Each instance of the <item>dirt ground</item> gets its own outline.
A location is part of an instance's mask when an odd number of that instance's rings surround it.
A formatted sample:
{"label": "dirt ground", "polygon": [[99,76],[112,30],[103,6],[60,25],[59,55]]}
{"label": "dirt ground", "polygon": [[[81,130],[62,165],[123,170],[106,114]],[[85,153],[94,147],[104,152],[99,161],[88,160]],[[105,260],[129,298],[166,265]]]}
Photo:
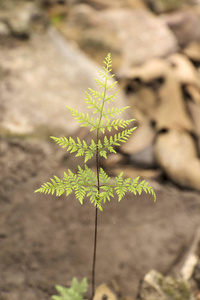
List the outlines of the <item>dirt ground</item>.
{"label": "dirt ground", "polygon": [[[79,279],[86,276],[91,284],[91,272],[93,245],[94,223],[94,207],[87,200],[82,207],[74,198],[62,196],[58,198],[48,195],[34,194],[34,190],[55,174],[62,177],[63,171],[69,168],[75,168],[78,161],[68,157],[64,150],[51,143],[30,139],[0,139],[0,146],[0,287],[0,300],[48,300],[55,292],[55,284],[69,285],[74,275]],[[139,283],[146,272],[153,268],[166,274],[176,271],[180,265],[187,251],[200,222],[200,195],[192,191],[181,190],[169,182],[150,181],[157,194],[157,202],[145,194],[139,197],[128,195],[119,203],[114,200],[104,206],[104,212],[99,215],[97,266],[96,278],[97,284],[108,283],[114,278],[120,286],[122,294],[136,297]]]}

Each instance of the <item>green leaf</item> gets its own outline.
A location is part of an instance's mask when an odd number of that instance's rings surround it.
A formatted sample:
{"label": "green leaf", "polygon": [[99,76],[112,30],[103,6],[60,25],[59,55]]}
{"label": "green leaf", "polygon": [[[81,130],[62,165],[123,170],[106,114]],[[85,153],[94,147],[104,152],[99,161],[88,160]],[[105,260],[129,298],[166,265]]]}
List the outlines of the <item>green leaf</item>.
{"label": "green leaf", "polygon": [[88,288],[87,279],[85,278],[79,283],[76,278],[73,278],[72,281],[71,287],[67,288],[59,285],[56,286],[56,289],[59,295],[55,295],[51,297],[54,300],[82,300],[84,299],[83,296],[85,292],[86,292]]}
{"label": "green leaf", "polygon": [[[156,201],[156,196],[154,190],[145,180],[139,181],[139,177],[134,179],[128,178],[123,179],[123,172],[114,178],[113,184],[110,183],[110,178],[103,169],[99,167],[99,156],[104,157],[106,160],[108,152],[112,153],[116,153],[116,148],[126,142],[136,128],[130,126],[134,119],[124,120],[118,117],[129,107],[127,106],[121,108],[109,107],[109,104],[114,101],[118,93],[118,89],[113,92],[110,91],[116,87],[117,81],[113,82],[114,74],[112,74],[112,64],[111,55],[110,53],[105,57],[103,70],[99,71],[100,79],[95,78],[96,84],[100,87],[101,91],[96,91],[90,88],[85,93],[85,100],[86,106],[90,109],[92,114],[80,112],[68,106],[67,108],[82,127],[89,127],[90,131],[95,131],[96,137],[88,144],[83,140],[78,137],[74,139],[71,137],[51,137],[57,144],[71,153],[74,153],[76,157],[83,157],[85,163],[96,156],[97,167],[95,172],[88,168],[86,164],[84,168],[77,166],[78,170],[76,174],[69,170],[64,173],[63,179],[59,179],[56,175],[34,192],[48,194],[53,194],[59,196],[65,193],[67,196],[74,193],[77,200],[82,204],[87,196],[93,204],[102,211],[102,204],[114,197],[114,192],[117,196],[120,202],[127,192],[133,193],[135,195],[140,194],[143,192],[151,194]],[[113,135],[109,133],[109,138],[104,133],[116,130]],[[100,140],[100,131],[103,135]]]}

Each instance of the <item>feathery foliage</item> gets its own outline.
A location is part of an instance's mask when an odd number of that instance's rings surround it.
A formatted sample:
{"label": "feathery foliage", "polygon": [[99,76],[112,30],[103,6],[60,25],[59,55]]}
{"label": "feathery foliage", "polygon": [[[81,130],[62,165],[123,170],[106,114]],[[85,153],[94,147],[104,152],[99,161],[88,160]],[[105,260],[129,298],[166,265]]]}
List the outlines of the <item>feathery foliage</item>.
{"label": "feathery foliage", "polygon": [[[112,67],[111,55],[109,53],[104,60],[104,72],[99,71],[101,80],[96,78],[95,80],[101,91],[96,91],[90,88],[85,94],[85,101],[87,108],[91,110],[91,113],[84,113],[67,106],[68,109],[80,125],[82,127],[89,127],[90,131],[96,131],[96,137],[95,142],[92,138],[88,144],[83,140],[77,139],[62,137],[51,137],[58,145],[77,156],[82,156],[85,164],[84,168],[78,167],[77,173],[74,173],[70,170],[64,173],[63,180],[55,176],[35,191],[46,194],[54,194],[57,196],[64,194],[67,196],[74,193],[77,200],[82,204],[85,198],[89,198],[90,202],[94,204],[95,208],[95,223],[94,246],[92,277],[92,299],[93,299],[95,287],[95,272],[96,252],[97,230],[97,215],[98,209],[102,211],[102,204],[116,196],[120,202],[127,192],[140,195],[143,192],[151,194],[155,202],[156,198],[154,190],[145,180],[139,182],[139,177],[134,179],[128,178],[123,178],[123,172],[112,180],[100,166],[99,161],[101,157],[107,158],[107,152],[116,153],[116,147],[126,142],[136,128],[130,126],[134,119],[124,120],[118,117],[129,107],[119,108],[109,107],[110,103],[114,101],[118,92],[110,93],[111,90],[116,86],[117,82],[111,82],[115,74],[111,75]],[[75,278],[72,283],[72,287],[69,289],[59,286],[56,287],[61,296],[53,296],[52,299],[57,300],[82,300],[82,294],[85,290],[85,283],[78,284]],[[96,172],[92,171],[85,163],[94,157],[96,158]],[[106,134],[115,129],[114,135]]]}
{"label": "feathery foliage", "polygon": [[[95,79],[96,83],[104,92],[96,91],[90,88],[85,94],[85,102],[88,108],[92,110],[91,114],[82,112],[67,106],[68,109],[82,127],[89,127],[91,131],[96,130],[96,143],[92,138],[89,144],[77,137],[76,140],[71,137],[51,137],[58,145],[64,148],[71,153],[75,153],[75,156],[83,156],[85,163],[96,155],[97,161],[97,175],[85,165],[83,170],[79,165],[77,175],[70,170],[64,173],[63,180],[57,177],[51,178],[49,182],[44,183],[40,188],[35,191],[40,193],[61,195],[65,193],[68,197],[73,191],[77,200],[83,205],[84,198],[88,197],[95,206],[102,210],[102,203],[109,201],[116,194],[119,202],[127,192],[140,195],[142,191],[152,194],[155,201],[156,197],[153,188],[145,181],[139,182],[139,176],[135,179],[123,178],[123,173],[114,178],[114,184],[110,184],[110,179],[104,170],[99,167],[99,155],[107,159],[107,152],[116,153],[115,147],[120,145],[128,140],[136,127],[128,128],[135,119],[125,120],[117,118],[120,115],[129,107],[119,108],[107,107],[117,96],[118,90],[112,94],[108,94],[115,86],[117,82],[109,83],[115,75],[110,75],[112,63],[110,54],[108,54],[104,62],[104,72],[98,71],[103,80]],[[112,129],[116,130],[123,129],[111,136],[107,137],[106,131],[111,131]],[[100,141],[100,131],[105,135]]]}
{"label": "feathery foliage", "polygon": [[84,300],[83,295],[87,290],[88,285],[87,283],[87,279],[85,278],[79,283],[75,277],[72,279],[72,283],[70,288],[66,288],[57,284],[56,289],[59,294],[60,295],[55,295],[51,297],[54,300]]}

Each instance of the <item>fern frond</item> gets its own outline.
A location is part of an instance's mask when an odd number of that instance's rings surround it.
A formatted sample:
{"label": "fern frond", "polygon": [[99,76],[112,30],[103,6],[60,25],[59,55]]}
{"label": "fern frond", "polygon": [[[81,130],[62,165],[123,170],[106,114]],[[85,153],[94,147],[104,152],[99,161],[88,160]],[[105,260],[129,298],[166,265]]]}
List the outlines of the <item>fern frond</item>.
{"label": "fern frond", "polygon": [[[107,90],[107,91],[111,91],[116,85],[118,83],[116,80],[114,83],[110,84],[106,84],[105,81],[102,81],[96,78],[95,79],[95,80],[97,84],[100,88],[103,88]],[[109,77],[106,78],[109,80]],[[119,89],[117,92],[118,94]],[[112,77],[114,77],[113,74]]]}
{"label": "fern frond", "polygon": [[[106,57],[104,63],[103,71],[99,71],[99,74],[102,79],[95,79],[97,85],[104,91],[96,91],[90,88],[85,94],[85,102],[90,110],[91,108],[93,114],[98,114],[96,118],[90,117],[89,113],[82,113],[77,110],[67,106],[68,109],[82,127],[90,126],[90,131],[96,130],[96,143],[92,138],[89,144],[77,137],[76,139],[63,137],[51,137],[56,143],[71,153],[77,152],[75,156],[83,156],[85,163],[94,156],[107,158],[107,152],[116,153],[115,148],[128,140],[128,139],[136,128],[129,128],[129,126],[135,119],[125,120],[116,118],[123,113],[129,106],[121,108],[107,107],[109,103],[115,100],[118,90],[113,93],[107,94],[116,86],[117,81],[113,82],[112,65],[110,52]],[[114,179],[114,184],[110,184],[110,177],[106,174],[104,170],[99,167],[99,162],[97,158],[97,175],[86,166],[82,169],[79,165],[77,175],[70,170],[64,173],[64,179],[59,179],[56,175],[34,192],[49,194],[56,194],[58,197],[64,193],[68,196],[74,191],[76,199],[82,204],[85,197],[89,197],[91,202],[102,211],[102,203],[111,199],[116,192],[119,202],[127,192],[131,192],[136,195],[144,192],[152,194],[155,201],[156,197],[153,188],[145,181],[138,182],[139,178],[131,180],[130,178],[124,179],[122,173]],[[100,131],[104,134],[106,130],[110,131],[114,129],[120,131],[112,136],[104,136],[103,140],[100,140]]]}
{"label": "fern frond", "polygon": [[[62,148],[67,148],[67,151],[70,151],[70,153],[75,152],[81,150],[83,151],[83,153],[88,149],[88,145],[87,144],[84,140],[82,142],[77,136],[77,141],[70,137],[69,138],[63,137],[59,137],[61,138],[51,136],[50,138],[54,140],[58,145],[62,146]],[[76,155],[79,156],[81,155]]]}
{"label": "fern frond", "polygon": [[100,168],[99,176],[101,185],[108,185],[110,180],[110,178],[107,174],[103,169],[104,168]]}
{"label": "fern frond", "polygon": [[71,287],[67,288],[63,287],[64,286],[57,285],[56,288],[57,292],[61,295],[55,295],[51,297],[54,300],[83,300],[83,296],[85,292],[86,292],[88,288],[87,279],[85,278],[79,283],[76,278],[73,278]]}
{"label": "fern frond", "polygon": [[[110,90],[114,89],[118,82],[119,81],[115,81],[111,84],[106,84],[106,86],[105,86],[107,91],[112,91]],[[119,89],[114,93],[115,95],[116,96],[120,90]]]}
{"label": "fern frond", "polygon": [[120,128],[125,128],[129,125],[131,125],[129,124],[135,120],[135,119],[126,120],[118,119],[114,119],[112,122],[109,118],[106,122],[106,124],[104,125],[101,124],[99,127],[100,130],[104,133],[106,128],[109,132],[113,129],[118,130]]}
{"label": "fern frond", "polygon": [[109,201],[110,201],[111,197],[113,198],[114,196],[114,188],[110,185],[104,185],[106,186],[101,186],[101,190],[102,189],[105,191],[100,193],[100,197],[103,201],[105,204],[106,200]]}
{"label": "fern frond", "polygon": [[96,91],[91,88],[88,88],[88,89],[91,93],[94,98],[98,98],[98,100],[103,100],[104,98],[104,93],[102,92]]}
{"label": "fern frond", "polygon": [[[67,148],[67,152],[68,151],[71,153],[77,152],[76,157],[81,156],[85,156],[84,162],[86,163],[87,161],[93,157],[97,150],[97,146],[93,139],[91,141],[90,145],[86,145],[88,144],[83,140],[81,142],[80,138],[77,137],[77,141],[76,142],[73,138],[69,137],[69,139],[65,137],[61,137],[61,138],[51,136],[51,138],[59,145],[63,147],[61,148]],[[102,149],[102,146],[101,147]]]}
{"label": "fern frond", "polygon": [[132,128],[128,129],[127,129],[112,136],[108,139],[106,135],[104,138],[103,147],[101,151],[105,151],[103,150],[106,149],[110,152],[112,153],[116,153],[116,152],[113,147],[114,146],[118,146],[122,145],[120,143],[126,142],[131,135],[132,133],[137,127]]}
{"label": "fern frond", "polygon": [[109,103],[108,104],[111,102],[115,102],[114,101],[119,91],[118,89],[116,92],[110,95],[106,95],[105,98],[105,103]]}
{"label": "fern frond", "polygon": [[85,114],[81,112],[77,112],[79,111],[68,106],[66,106],[78,122],[79,123],[83,123],[79,126],[83,127],[92,126],[92,128],[97,129],[96,124],[93,118],[91,116],[91,119],[88,113]]}
{"label": "fern frond", "polygon": [[113,108],[108,108],[105,112],[104,116],[103,114],[104,117],[109,116],[114,118],[117,114],[117,116],[121,114],[127,109],[130,107],[128,106],[125,107],[121,108],[117,108],[111,107]]}
{"label": "fern frond", "polygon": [[86,96],[85,101],[87,105],[88,103],[88,108],[93,109],[94,109],[93,112],[94,113],[100,113],[101,111],[101,107],[99,105],[99,99],[97,100],[96,101],[95,96],[93,97],[88,93],[86,91]]}
{"label": "fern frond", "polygon": [[140,196],[143,190],[146,193],[152,194],[154,198],[154,203],[156,200],[156,195],[152,187],[147,184],[149,183],[144,180],[138,183],[139,177],[135,178],[136,179],[131,180],[131,178],[123,179],[123,172],[116,177],[115,178],[113,187],[118,196],[118,201],[121,201],[127,191],[129,191],[135,194],[136,196],[137,192]]}
{"label": "fern frond", "polygon": [[53,177],[56,179],[50,179],[50,181],[43,184],[40,188],[35,191],[35,193],[38,192],[46,194],[52,194],[56,193],[56,196],[59,196],[66,192],[67,196],[73,192],[74,190],[76,198],[82,205],[84,199],[86,195],[90,190],[91,188],[95,188],[97,192],[97,190],[96,186],[97,178],[94,172],[85,165],[85,169],[82,169],[79,165],[78,168],[78,172],[79,173],[75,174],[70,170],[68,170],[68,175],[65,171],[63,180],[60,179],[56,176]]}
{"label": "fern frond", "polygon": [[104,190],[103,191],[99,193],[100,202],[101,201],[106,202],[106,200],[110,201],[110,197],[114,197],[114,187],[109,184],[110,180],[110,178],[105,171],[101,168],[100,169],[99,175],[100,181],[100,189]]}
{"label": "fern frond", "polygon": [[101,81],[100,79],[94,78],[94,79],[99,87],[102,88],[106,87],[105,86],[105,82]]}
{"label": "fern frond", "polygon": [[49,182],[44,183],[39,189],[35,190],[35,193],[39,192],[40,193],[48,194],[52,194],[56,193],[56,196],[61,196],[65,191],[65,186],[62,180],[57,177],[58,176],[54,176],[54,179],[51,178]]}
{"label": "fern frond", "polygon": [[[107,72],[103,73],[102,71],[98,71],[99,75],[104,79],[108,79],[108,77],[107,73],[108,73],[106,69],[103,69]],[[105,85],[104,86],[105,88]]]}
{"label": "fern frond", "polygon": [[82,169],[79,165],[78,168],[78,176],[79,184],[80,184],[91,187],[91,186],[95,186],[97,181],[97,177],[95,173],[89,168],[85,164],[85,169]]}

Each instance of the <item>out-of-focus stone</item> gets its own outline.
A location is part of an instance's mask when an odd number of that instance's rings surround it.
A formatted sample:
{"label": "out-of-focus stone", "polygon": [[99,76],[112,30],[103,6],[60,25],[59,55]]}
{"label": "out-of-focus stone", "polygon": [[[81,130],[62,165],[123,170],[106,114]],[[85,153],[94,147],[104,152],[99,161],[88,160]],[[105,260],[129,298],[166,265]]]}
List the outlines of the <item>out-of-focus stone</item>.
{"label": "out-of-focus stone", "polygon": [[[136,120],[139,116],[139,122],[143,123],[145,122],[149,122],[157,132],[166,129],[181,129],[189,131],[193,131],[194,127],[186,111],[182,95],[182,92],[179,81],[174,71],[166,60],[159,59],[149,61],[140,67],[131,69],[127,76],[123,79],[126,93],[127,93],[132,110],[135,114]],[[136,87],[133,85],[137,83]]]}
{"label": "out-of-focus stone", "polygon": [[155,133],[154,131],[148,123],[144,123],[138,126],[138,127],[133,133],[126,143],[122,144],[120,148],[123,153],[128,154],[134,154],[140,152],[149,146],[153,144],[153,141],[155,137]]}
{"label": "out-of-focus stone", "polygon": [[200,41],[193,41],[195,42],[191,42],[188,46],[183,49],[183,53],[190,59],[194,62],[198,63],[199,61],[200,63]]}
{"label": "out-of-focus stone", "polygon": [[127,7],[134,8],[144,7],[145,5],[143,1],[139,0],[117,0],[113,1],[101,0],[85,0],[81,2],[88,4],[96,9],[107,9]]}
{"label": "out-of-focus stone", "polygon": [[39,10],[37,4],[34,2],[27,2],[19,1],[18,5],[17,6],[13,3],[15,2],[10,2],[10,6],[5,6],[5,8],[0,11],[0,20],[6,27],[13,36],[21,38],[29,38],[31,34],[31,26],[32,20],[35,16],[39,14]]}
{"label": "out-of-focus stone", "polygon": [[189,84],[196,86],[199,88],[200,88],[200,77],[198,72],[194,66],[191,62],[186,56],[182,54],[177,53],[168,57],[168,61],[170,62],[175,74],[182,85]]}
{"label": "out-of-focus stone", "polygon": [[180,131],[171,130],[159,135],[157,138],[154,148],[155,158],[158,164],[170,179],[177,184],[182,187],[198,190],[200,190],[200,162],[193,138],[186,132]]}
{"label": "out-of-focus stone", "polygon": [[9,28],[5,23],[0,21],[0,37],[4,37],[9,36],[10,32]]}
{"label": "out-of-focus stone", "polygon": [[184,1],[182,0],[145,0],[145,1],[151,10],[159,14],[160,13],[162,13],[175,10],[179,8],[180,8]]}
{"label": "out-of-focus stone", "polygon": [[102,162],[101,162],[105,168],[109,168],[114,167],[120,163],[123,163],[125,160],[124,155],[123,155],[119,153],[114,153],[116,154],[109,154],[107,158],[108,159],[103,160],[105,159],[102,159]]}
{"label": "out-of-focus stone", "polygon": [[77,5],[74,11],[69,14],[67,23],[65,23],[59,27],[63,34],[69,39],[76,41],[81,49],[88,53],[98,61],[102,60],[102,57],[105,57],[105,53],[109,51],[113,53],[113,65],[115,66],[115,70],[127,70],[130,66],[140,64],[154,57],[164,57],[177,51],[178,47],[177,42],[174,36],[162,20],[154,15],[146,9],[128,9],[124,8],[118,9],[108,9],[96,11],[90,7],[86,8],[86,5]]}
{"label": "out-of-focus stone", "polygon": [[191,294],[189,286],[187,282],[170,277],[165,277],[160,273],[154,270],[151,270],[150,272],[145,275],[142,283],[140,288],[140,292],[139,295],[141,300],[153,300],[157,299],[162,300],[187,300],[191,299],[190,296]]}
{"label": "out-of-focus stone", "polygon": [[[12,49],[6,47],[1,49],[0,56],[1,65],[7,75],[2,78],[0,82],[1,107],[0,114],[0,128],[2,133],[23,134],[45,136],[61,134],[66,135],[76,133],[80,126],[71,114],[66,108],[66,104],[83,112],[88,111],[84,99],[86,90],[90,87],[96,90],[98,88],[94,79],[98,74],[100,67],[81,52],[65,41],[56,30],[50,29],[49,34],[36,35],[26,43],[23,43]],[[125,106],[123,94],[119,93],[115,104],[119,107]]]}
{"label": "out-of-focus stone", "polygon": [[103,12],[101,16],[104,21],[108,23],[108,27],[112,28],[117,31],[121,41],[123,60],[123,65],[121,66],[121,70],[126,69],[133,65],[140,64],[154,57],[163,57],[177,50],[177,44],[176,40],[169,30],[164,24],[161,20],[152,14],[147,10],[143,9],[137,10],[125,10],[117,10],[107,11]]}
{"label": "out-of-focus stone", "polygon": [[185,95],[185,98],[189,98],[196,102],[200,102],[200,77],[199,73],[191,62],[185,55],[181,54],[172,54],[168,59],[171,64],[175,74],[177,78],[181,85],[183,91]]}
{"label": "out-of-focus stone", "polygon": [[153,129],[148,122],[140,125],[138,127],[133,133],[126,143],[123,143],[120,148],[121,152],[127,155],[128,154],[129,155],[129,159],[132,164],[139,166],[143,168],[151,168],[155,167],[155,163],[153,151],[153,146],[156,133]]}
{"label": "out-of-focus stone", "polygon": [[199,153],[200,151],[200,116],[200,103],[199,103],[192,101],[187,101],[186,104],[188,110],[191,116],[194,123],[195,129],[195,134],[197,138],[197,146]]}
{"label": "out-of-focus stone", "polygon": [[200,28],[200,21],[199,14],[194,11],[196,10],[182,10],[184,11],[180,11],[173,13],[163,15],[162,18],[166,23],[175,35],[180,46],[183,47],[185,46],[193,41],[200,40],[200,30],[197,29]]}
{"label": "out-of-focus stone", "polygon": [[93,299],[96,300],[117,300],[117,297],[116,296],[112,291],[106,284],[103,284],[101,285],[97,288]]}
{"label": "out-of-focus stone", "polygon": [[1,0],[0,3],[0,9],[12,9],[13,8],[15,4],[13,0]]}
{"label": "out-of-focus stone", "polygon": [[199,260],[200,240],[200,228],[198,228],[192,243],[189,250],[186,258],[182,266],[181,265],[180,273],[181,277],[185,280],[189,280],[191,279]]}
{"label": "out-of-focus stone", "polygon": [[162,274],[154,270],[152,270],[144,276],[142,283],[140,287],[139,293],[140,299],[145,300],[154,300],[152,299],[166,300],[165,294],[164,293],[160,287],[159,283],[164,280]]}
{"label": "out-of-focus stone", "polygon": [[153,142],[152,144],[140,151],[141,152],[130,154],[130,158],[129,159],[132,164],[141,168],[148,169],[154,168],[156,165],[154,157],[154,147]]}

